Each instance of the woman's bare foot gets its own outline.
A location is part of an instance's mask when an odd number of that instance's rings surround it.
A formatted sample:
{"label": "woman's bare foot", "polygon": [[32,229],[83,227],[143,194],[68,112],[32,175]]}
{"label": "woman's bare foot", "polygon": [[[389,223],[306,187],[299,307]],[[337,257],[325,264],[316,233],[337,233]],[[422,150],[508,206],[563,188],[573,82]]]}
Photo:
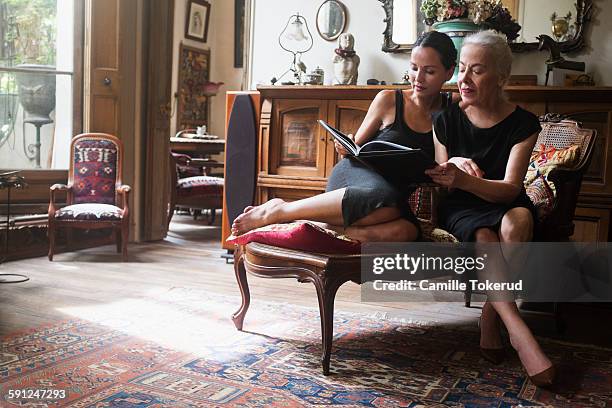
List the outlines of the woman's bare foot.
{"label": "woman's bare foot", "polygon": [[480,340],[480,347],[486,349],[503,349],[503,344],[500,329],[501,319],[489,302],[486,302],[483,306],[479,324],[481,333]]}
{"label": "woman's bare foot", "polygon": [[247,209],[235,219],[232,228],[232,234],[236,236],[241,235],[251,230],[264,226],[278,222],[280,213],[285,203],[282,199],[276,198],[258,206],[252,208],[247,211]]}

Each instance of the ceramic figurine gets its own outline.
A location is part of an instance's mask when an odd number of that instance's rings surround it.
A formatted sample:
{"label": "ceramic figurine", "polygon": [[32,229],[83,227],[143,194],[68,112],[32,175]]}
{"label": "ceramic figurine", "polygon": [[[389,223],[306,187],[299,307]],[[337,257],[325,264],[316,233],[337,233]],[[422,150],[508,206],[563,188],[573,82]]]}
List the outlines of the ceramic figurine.
{"label": "ceramic figurine", "polygon": [[333,59],[335,80],[334,83],[338,85],[354,85],[357,83],[358,73],[358,67],[361,60],[354,50],[354,38],[352,34],[348,33],[344,33],[339,36],[339,48],[335,49],[335,55]]}

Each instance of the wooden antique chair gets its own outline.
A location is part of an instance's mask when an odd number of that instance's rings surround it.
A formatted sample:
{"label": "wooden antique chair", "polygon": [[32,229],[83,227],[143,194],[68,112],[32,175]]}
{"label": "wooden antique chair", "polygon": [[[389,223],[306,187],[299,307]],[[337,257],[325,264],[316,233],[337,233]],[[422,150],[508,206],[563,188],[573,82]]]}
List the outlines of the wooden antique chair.
{"label": "wooden antique chair", "polygon": [[207,169],[211,165],[211,161],[207,159],[203,159],[193,158],[185,154],[170,153],[170,173],[171,193],[167,223],[168,228],[174,213],[177,207],[189,208],[194,210],[194,220],[200,210],[210,210],[210,216],[208,221],[209,225],[214,223],[215,220],[216,210],[221,209],[223,205],[223,193],[224,179],[220,177],[215,177],[207,175]]}
{"label": "wooden antique chair", "polygon": [[[122,143],[116,136],[100,133],[88,133],[79,135],[72,139],[70,147],[70,164],[67,185],[57,184],[50,187],[50,201],[48,213],[49,247],[48,260],[53,261],[56,231],[58,227],[85,229],[113,228],[115,232],[117,252],[121,252],[123,261],[127,261],[127,245],[129,237],[129,194],[132,188],[122,184]],[[67,206],[57,209],[55,205],[55,193],[61,190],[67,190]]]}
{"label": "wooden antique chair", "polygon": [[[321,323],[322,345],[321,361],[324,375],[329,374],[333,329],[334,298],[339,287],[346,282],[351,281],[361,283],[361,266],[362,256],[358,254],[347,255],[316,253],[282,248],[253,242],[243,245],[237,245],[234,255],[235,274],[242,297],[242,303],[238,311],[232,315],[232,319],[237,329],[242,330],[245,316],[250,303],[250,295],[247,278],[247,272],[255,276],[267,278],[294,278],[301,282],[312,282],[315,287],[318,299]],[[558,194],[536,233],[536,239],[541,240],[567,241],[573,232],[573,219],[577,198],[583,175],[591,160],[596,132],[591,130],[581,129],[576,122],[564,121],[551,122],[545,121],[536,148],[543,146],[562,149],[574,144],[580,146],[580,156],[576,163],[570,166],[559,166],[549,173],[548,179],[554,182]],[[419,218],[427,218],[435,222],[435,195],[432,188],[422,188],[415,193]],[[469,302],[470,293],[466,293],[466,306]],[[423,217],[424,211],[428,216]]]}

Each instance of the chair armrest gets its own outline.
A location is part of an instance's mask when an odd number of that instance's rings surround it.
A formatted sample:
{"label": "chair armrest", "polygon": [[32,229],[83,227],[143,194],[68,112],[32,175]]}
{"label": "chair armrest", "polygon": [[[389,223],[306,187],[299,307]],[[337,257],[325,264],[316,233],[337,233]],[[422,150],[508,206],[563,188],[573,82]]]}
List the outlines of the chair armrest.
{"label": "chair armrest", "polygon": [[49,217],[54,217],[56,211],[55,202],[55,193],[58,191],[70,191],[73,187],[70,185],[59,184],[55,184],[50,187],[50,199],[48,213]]}
{"label": "chair armrest", "polygon": [[64,190],[68,190],[72,187],[67,185],[61,184],[55,184],[50,187],[51,192],[52,191]]}
{"label": "chair armrest", "polygon": [[116,189],[117,193],[122,195],[123,196],[122,200],[123,206],[123,214],[124,218],[127,218],[127,215],[129,211],[129,194],[131,191],[131,187],[128,185],[121,185]]}

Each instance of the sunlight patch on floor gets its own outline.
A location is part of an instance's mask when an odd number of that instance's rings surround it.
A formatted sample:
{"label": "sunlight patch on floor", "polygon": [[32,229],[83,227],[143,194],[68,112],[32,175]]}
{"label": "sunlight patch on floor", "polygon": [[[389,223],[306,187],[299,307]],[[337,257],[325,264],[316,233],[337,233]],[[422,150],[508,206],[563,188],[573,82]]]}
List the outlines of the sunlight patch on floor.
{"label": "sunlight patch on floor", "polygon": [[[248,332],[238,332],[229,316],[241,305],[239,299],[226,298],[220,301],[210,298],[202,298],[201,292],[171,291],[162,294],[144,298],[122,300],[107,304],[61,308],[57,310],[72,317],[106,326],[129,335],[157,343],[162,346],[204,357],[213,356],[216,361],[227,361],[235,359],[243,353],[252,352],[262,344],[271,340],[266,336],[283,334],[283,337],[291,337],[291,331],[296,328],[295,322],[283,321],[273,316],[263,314],[255,310],[250,310],[248,317],[251,324],[245,327]],[[312,333],[315,339],[321,334]],[[295,332],[297,338],[304,334]]]}

